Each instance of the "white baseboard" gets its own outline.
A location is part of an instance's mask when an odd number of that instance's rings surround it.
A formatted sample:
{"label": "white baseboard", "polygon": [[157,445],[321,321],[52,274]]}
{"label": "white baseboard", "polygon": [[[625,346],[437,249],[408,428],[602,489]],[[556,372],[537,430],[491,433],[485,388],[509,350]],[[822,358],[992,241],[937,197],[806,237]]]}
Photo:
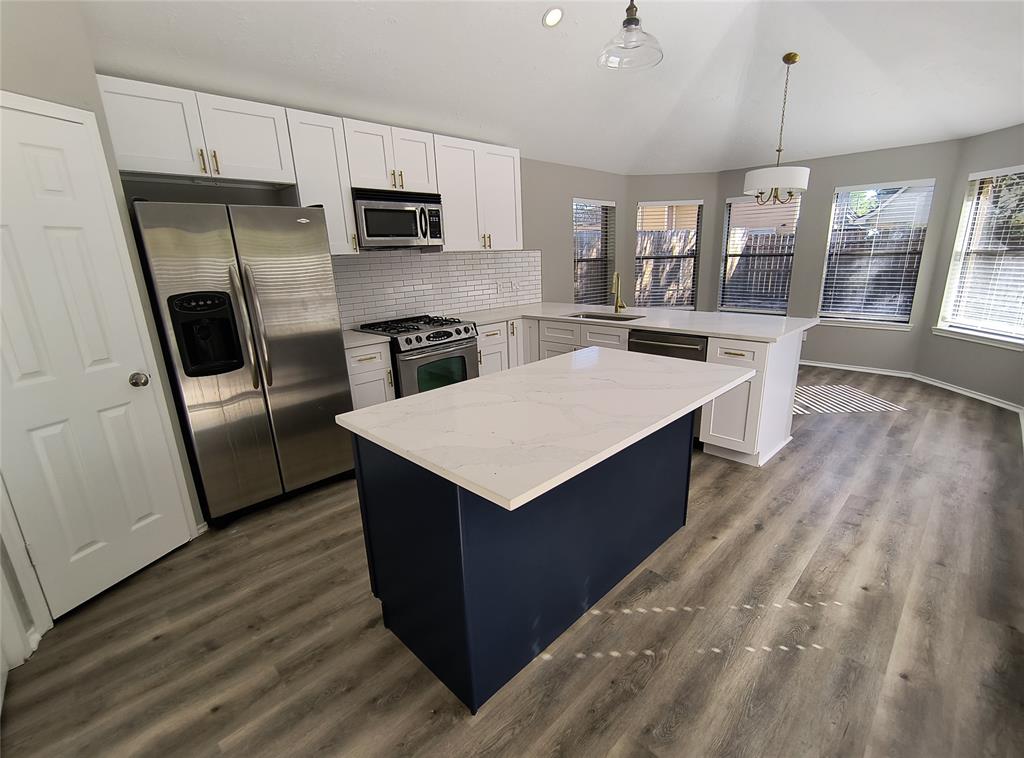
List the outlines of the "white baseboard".
{"label": "white baseboard", "polygon": [[1024,439],[1024,407],[992,396],[919,374],[912,372],[807,360],[801,360],[799,364],[810,366],[877,374],[911,379],[954,392],[1015,412],[1020,416],[1022,439]]}
{"label": "white baseboard", "polygon": [[207,522],[201,521],[196,524],[196,537],[208,531],[209,528]]}

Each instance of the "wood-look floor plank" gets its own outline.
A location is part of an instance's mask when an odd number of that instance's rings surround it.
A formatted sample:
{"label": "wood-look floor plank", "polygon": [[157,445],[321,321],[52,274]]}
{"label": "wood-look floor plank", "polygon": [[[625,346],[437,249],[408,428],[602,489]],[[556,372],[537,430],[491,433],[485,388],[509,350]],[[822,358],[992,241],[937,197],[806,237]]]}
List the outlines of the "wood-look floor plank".
{"label": "wood-look floor plank", "polygon": [[119,755],[202,756],[630,756],[1015,756],[1024,754],[1024,468],[1018,417],[1005,410],[907,379],[804,367],[801,384],[849,384],[908,409],[904,412],[800,415],[794,418],[793,442],[760,470],[701,454],[694,457],[688,523],[581,619],[472,716],[381,623],[379,604],[369,594],[354,481],[339,481],[252,513],[185,546],[60,620],[30,660],[10,673],[0,728],[0,747],[7,756]]}

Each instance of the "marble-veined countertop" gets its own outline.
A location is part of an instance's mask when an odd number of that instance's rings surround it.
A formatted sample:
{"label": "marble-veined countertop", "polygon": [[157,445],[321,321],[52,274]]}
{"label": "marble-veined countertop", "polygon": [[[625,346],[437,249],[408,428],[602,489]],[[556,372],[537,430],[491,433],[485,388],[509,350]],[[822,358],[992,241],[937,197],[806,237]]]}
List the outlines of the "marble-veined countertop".
{"label": "marble-veined countertop", "polygon": [[754,376],[754,370],[604,348],[592,347],[336,416],[337,424],[507,509],[519,507]]}
{"label": "marble-veined countertop", "polygon": [[802,318],[730,312],[713,312],[658,308],[629,307],[622,311],[623,315],[641,315],[638,319],[620,322],[571,318],[570,314],[583,312],[614,313],[612,306],[591,306],[567,303],[542,302],[530,304],[507,306],[484,310],[444,314],[483,324],[519,318],[533,318],[586,324],[678,333],[762,342],[775,342],[794,332],[807,330],[820,323],[818,318]]}

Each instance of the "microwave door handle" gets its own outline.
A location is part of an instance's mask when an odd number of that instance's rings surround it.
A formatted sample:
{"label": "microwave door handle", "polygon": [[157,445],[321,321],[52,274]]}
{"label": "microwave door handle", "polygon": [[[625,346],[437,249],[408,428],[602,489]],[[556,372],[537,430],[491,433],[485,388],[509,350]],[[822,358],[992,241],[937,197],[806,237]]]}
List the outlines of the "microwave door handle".
{"label": "microwave door handle", "polygon": [[428,237],[427,215],[426,208],[420,207],[418,211],[418,216],[420,235],[421,239],[427,239]]}

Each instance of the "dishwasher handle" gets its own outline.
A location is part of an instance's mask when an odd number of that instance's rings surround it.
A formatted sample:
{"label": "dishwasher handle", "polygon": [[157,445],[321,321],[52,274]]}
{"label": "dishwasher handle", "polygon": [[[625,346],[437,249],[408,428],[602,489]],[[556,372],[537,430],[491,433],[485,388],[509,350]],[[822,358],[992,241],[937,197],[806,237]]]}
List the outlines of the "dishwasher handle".
{"label": "dishwasher handle", "polygon": [[637,330],[631,330],[628,342],[629,351],[672,357],[689,360],[706,361],[707,345],[707,337]]}

